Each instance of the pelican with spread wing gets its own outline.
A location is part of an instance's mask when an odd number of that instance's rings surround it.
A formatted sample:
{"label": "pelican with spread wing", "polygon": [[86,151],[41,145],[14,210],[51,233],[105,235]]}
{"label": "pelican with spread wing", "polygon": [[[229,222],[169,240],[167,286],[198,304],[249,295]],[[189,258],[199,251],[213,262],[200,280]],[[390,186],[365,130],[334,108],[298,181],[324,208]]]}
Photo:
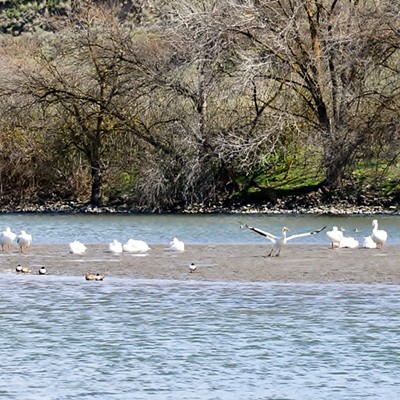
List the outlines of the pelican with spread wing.
{"label": "pelican with spread wing", "polygon": [[282,236],[278,237],[270,233],[264,231],[258,228],[253,227],[242,223],[241,226],[253,231],[267,238],[273,243],[273,247],[267,256],[269,257],[273,255],[274,249],[276,252],[275,256],[279,256],[282,248],[286,245],[287,241],[298,238],[303,237],[309,236],[320,233],[322,231],[327,227],[325,226],[316,230],[309,232],[287,236],[287,232],[289,231],[289,228],[283,226],[282,232]]}

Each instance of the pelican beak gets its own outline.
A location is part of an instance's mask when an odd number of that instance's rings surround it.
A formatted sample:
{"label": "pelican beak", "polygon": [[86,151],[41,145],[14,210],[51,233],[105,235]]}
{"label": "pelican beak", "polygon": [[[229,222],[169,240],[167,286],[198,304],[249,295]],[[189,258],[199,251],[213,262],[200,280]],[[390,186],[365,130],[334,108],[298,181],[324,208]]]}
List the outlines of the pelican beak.
{"label": "pelican beak", "polygon": [[289,231],[289,228],[285,227],[283,228],[285,232]]}

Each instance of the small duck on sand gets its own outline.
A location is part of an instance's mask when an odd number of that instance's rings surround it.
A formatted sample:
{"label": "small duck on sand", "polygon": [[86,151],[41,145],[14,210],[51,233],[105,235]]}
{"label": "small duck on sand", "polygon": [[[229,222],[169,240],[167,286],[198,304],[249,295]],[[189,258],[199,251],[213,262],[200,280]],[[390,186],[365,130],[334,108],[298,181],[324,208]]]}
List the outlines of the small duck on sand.
{"label": "small duck on sand", "polygon": [[21,265],[22,264],[18,264],[16,268],[16,272],[19,273],[21,273],[23,268]]}
{"label": "small duck on sand", "polygon": [[21,272],[21,273],[26,274],[27,274],[31,273],[31,269],[30,269],[26,267],[22,267]]}
{"label": "small duck on sand", "polygon": [[40,266],[39,272],[38,270],[39,275],[45,275],[47,272],[46,268],[43,266],[41,268]]}
{"label": "small duck on sand", "polygon": [[97,273],[95,277],[95,280],[98,281],[103,281],[105,277],[104,275]]}
{"label": "small duck on sand", "polygon": [[189,269],[190,273],[192,273],[196,271],[197,267],[194,263],[192,263],[189,265]]}
{"label": "small duck on sand", "polygon": [[85,273],[85,279],[88,280],[95,280],[96,275],[91,273],[87,273],[86,275]]}

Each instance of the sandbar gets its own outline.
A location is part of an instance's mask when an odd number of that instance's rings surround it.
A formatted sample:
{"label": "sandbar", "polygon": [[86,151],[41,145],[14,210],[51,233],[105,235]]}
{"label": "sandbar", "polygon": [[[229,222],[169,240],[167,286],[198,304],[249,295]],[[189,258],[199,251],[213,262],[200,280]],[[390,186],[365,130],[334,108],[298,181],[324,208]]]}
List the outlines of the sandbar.
{"label": "sandbar", "polygon": [[[21,254],[15,247],[11,253],[0,253],[0,273],[15,273],[15,266],[20,264],[31,269],[31,274],[37,274],[40,267],[45,266],[49,275],[58,275],[81,276],[83,280],[86,273],[103,274],[107,277],[114,277],[136,279],[151,279],[252,282],[311,283],[353,283],[376,284],[400,284],[400,246],[389,245],[382,250],[376,249],[332,249],[327,245],[306,245],[288,244],[281,252],[280,257],[265,257],[271,247],[267,245],[194,245],[186,244],[185,252],[172,252],[160,244],[152,247],[146,255],[129,253],[113,254],[108,251],[108,245],[87,245],[87,250],[83,255],[70,254],[68,245],[33,245],[27,254]],[[188,267],[192,262],[198,267],[193,274]]]}

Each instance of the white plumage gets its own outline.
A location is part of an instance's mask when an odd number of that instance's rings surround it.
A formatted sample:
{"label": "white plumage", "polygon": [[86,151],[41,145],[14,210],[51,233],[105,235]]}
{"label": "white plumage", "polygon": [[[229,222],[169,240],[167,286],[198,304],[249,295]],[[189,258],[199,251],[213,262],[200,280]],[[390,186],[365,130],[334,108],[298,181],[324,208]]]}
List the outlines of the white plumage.
{"label": "white plumage", "polygon": [[87,249],[85,245],[78,240],[76,240],[70,243],[69,244],[70,253],[75,254],[83,254]]}
{"label": "white plumage", "polygon": [[273,244],[273,246],[270,252],[267,256],[269,257],[272,256],[274,250],[276,250],[275,256],[279,256],[281,249],[286,245],[287,241],[297,238],[304,237],[312,235],[317,234],[326,228],[326,226],[314,231],[298,234],[287,236],[286,234],[289,230],[289,228],[283,226],[282,232],[282,236],[278,237],[262,230],[248,225],[243,223],[241,226],[253,231],[269,239]]}
{"label": "white plumage", "polygon": [[343,232],[340,230],[339,230],[337,226],[333,226],[332,230],[331,231],[327,231],[326,234],[330,240],[332,248],[342,247],[339,245],[343,238]]}
{"label": "white plumage", "polygon": [[372,221],[372,226],[373,228],[371,236],[372,240],[376,243],[377,247],[378,248],[382,249],[383,248],[388,236],[386,231],[378,229],[378,222],[376,219]]}
{"label": "white plumage", "polygon": [[170,243],[169,251],[175,251],[182,252],[186,249],[185,248],[184,242],[179,240],[180,239],[174,238],[173,239]]}
{"label": "white plumage", "polygon": [[359,242],[355,239],[352,237],[343,237],[339,244],[339,247],[342,248],[358,248],[359,246]]}
{"label": "white plumage", "polygon": [[129,239],[123,246],[123,251],[127,252],[138,253],[142,253],[146,252],[151,249],[150,248],[146,242],[142,240]]}
{"label": "white plumage", "polygon": [[32,241],[32,236],[25,231],[26,230],[21,230],[21,232],[17,237],[17,243],[19,244],[21,252],[25,252],[28,251],[31,245]]}
{"label": "white plumage", "polygon": [[12,242],[16,239],[17,235],[11,231],[10,227],[7,227],[6,230],[0,233],[0,243],[3,251],[11,252]]}
{"label": "white plumage", "polygon": [[375,249],[377,246],[375,242],[373,240],[371,236],[372,235],[370,235],[366,237],[365,236],[362,244],[362,248],[369,249]]}
{"label": "white plumage", "polygon": [[122,243],[117,240],[114,239],[109,245],[109,251],[116,254],[121,253],[123,252],[123,248]]}

